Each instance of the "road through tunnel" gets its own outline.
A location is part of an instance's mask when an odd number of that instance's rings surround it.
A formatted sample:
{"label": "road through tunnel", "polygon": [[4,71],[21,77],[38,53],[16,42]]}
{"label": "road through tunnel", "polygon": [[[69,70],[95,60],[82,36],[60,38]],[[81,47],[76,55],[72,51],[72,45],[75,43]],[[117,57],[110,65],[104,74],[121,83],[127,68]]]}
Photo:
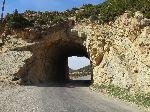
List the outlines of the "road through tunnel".
{"label": "road through tunnel", "polygon": [[26,63],[24,67],[20,70],[19,74],[25,82],[33,84],[49,82],[54,81],[60,81],[58,82],[69,80],[69,72],[68,61],[68,57],[75,56],[81,57],[85,57],[89,59],[89,54],[85,45],[84,44],[85,39],[82,38],[78,36],[79,35],[75,32],[72,32],[70,26],[66,26],[69,24],[62,24],[62,25],[51,28],[50,29],[45,31],[46,33],[42,35],[39,36],[38,37],[36,32],[29,32],[30,36],[32,36],[32,38],[27,36],[24,36],[24,38],[28,37],[30,40],[30,38],[35,40],[35,44],[25,48],[26,49],[31,51],[32,55],[33,56],[24,63]]}
{"label": "road through tunnel", "polygon": [[50,81],[50,80],[57,81],[64,81],[69,79],[69,72],[68,61],[68,57],[74,56],[83,57],[87,57],[88,59],[88,54],[86,50],[85,46],[82,45],[78,43],[72,43],[64,42],[62,43],[60,42],[56,44],[52,47],[50,47],[49,51],[47,57],[48,55],[47,59],[49,59],[49,60],[46,65],[46,71],[47,77],[46,79]]}

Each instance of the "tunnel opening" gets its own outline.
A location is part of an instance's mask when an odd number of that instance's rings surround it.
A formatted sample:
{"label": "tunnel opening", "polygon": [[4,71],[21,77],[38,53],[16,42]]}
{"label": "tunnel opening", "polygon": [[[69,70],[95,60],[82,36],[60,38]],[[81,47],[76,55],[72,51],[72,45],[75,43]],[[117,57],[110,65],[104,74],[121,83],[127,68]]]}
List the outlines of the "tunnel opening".
{"label": "tunnel opening", "polygon": [[[61,82],[66,82],[71,80],[70,76],[69,75],[69,69],[68,62],[68,58],[74,56],[80,57],[84,57],[88,59],[89,59],[89,54],[87,52],[86,47],[82,44],[78,42],[61,42],[59,41],[56,45],[56,43],[47,50],[48,52],[47,58],[48,60],[45,65],[46,71],[45,69],[46,73],[46,79],[49,83],[50,81]],[[93,78],[91,73],[90,79],[88,80],[91,84]],[[78,63],[80,63],[79,61]],[[89,64],[90,66],[90,63]]]}
{"label": "tunnel opening", "polygon": [[69,78],[71,81],[72,82],[76,84],[77,83],[81,85],[81,84],[85,86],[90,86],[90,85],[92,82],[92,69],[90,60],[86,57],[70,56],[72,57],[68,57],[68,61],[69,73]]}
{"label": "tunnel opening", "polygon": [[68,61],[69,73],[69,78],[73,80],[76,79],[87,80],[91,80],[91,76],[92,68],[91,70],[90,60],[89,59],[85,57],[71,56],[72,57],[68,57]]}

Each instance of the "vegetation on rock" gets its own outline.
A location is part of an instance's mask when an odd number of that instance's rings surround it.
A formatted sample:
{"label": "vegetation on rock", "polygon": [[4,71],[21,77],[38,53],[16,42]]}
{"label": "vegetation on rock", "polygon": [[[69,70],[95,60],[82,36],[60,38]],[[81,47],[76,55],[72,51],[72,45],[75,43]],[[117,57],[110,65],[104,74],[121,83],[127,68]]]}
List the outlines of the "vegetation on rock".
{"label": "vegetation on rock", "polygon": [[90,17],[94,19],[91,20],[96,20],[100,23],[104,23],[106,22],[113,21],[117,16],[121,15],[127,11],[131,11],[131,13],[135,13],[133,12],[139,11],[143,13],[146,18],[150,18],[150,0],[107,0],[101,4],[95,5],[90,4],[86,5],[85,5],[82,7],[80,7],[84,10],[82,11],[81,12],[77,14],[77,19],[90,18]]}
{"label": "vegetation on rock", "polygon": [[31,22],[25,18],[24,18],[22,14],[19,14],[17,10],[15,10],[13,14],[9,15],[9,13],[6,17],[7,22],[8,20],[8,27],[11,28],[15,29],[24,28],[30,26],[31,26]]}
{"label": "vegetation on rock", "polygon": [[137,11],[141,11],[144,15],[144,17],[149,18],[150,18],[150,0],[106,0],[106,1],[100,4],[96,5],[88,4],[84,5],[80,8],[74,8],[70,10],[67,10],[63,12],[56,12],[58,11],[50,12],[37,12],[28,10],[23,14],[19,14],[15,11],[13,14],[9,15],[7,15],[9,27],[14,28],[23,28],[31,25],[31,23],[33,24],[36,22],[40,24],[41,25],[51,25],[64,22],[66,19],[67,21],[69,17],[75,17],[77,21],[83,20],[84,19],[88,19],[95,23],[95,21],[100,24],[115,20],[116,17],[120,15],[121,15],[127,11],[130,11],[131,13],[132,14]]}
{"label": "vegetation on rock", "polygon": [[131,95],[129,91],[129,89],[121,88],[119,86],[113,85],[103,85],[96,84],[92,85],[92,87],[93,88],[97,91],[107,93],[111,96],[118,97],[116,98],[122,99],[126,101],[133,102],[139,105],[142,105],[146,107],[150,107],[150,93],[136,93],[135,95]]}

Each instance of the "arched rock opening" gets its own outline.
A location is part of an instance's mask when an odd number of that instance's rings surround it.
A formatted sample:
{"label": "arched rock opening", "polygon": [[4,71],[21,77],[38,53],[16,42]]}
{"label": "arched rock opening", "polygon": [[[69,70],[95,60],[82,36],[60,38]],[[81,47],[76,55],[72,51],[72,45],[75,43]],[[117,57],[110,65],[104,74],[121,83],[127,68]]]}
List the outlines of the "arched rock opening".
{"label": "arched rock opening", "polygon": [[[30,83],[40,83],[54,81],[61,81],[68,80],[69,78],[69,72],[68,61],[68,57],[72,56],[85,57],[89,58],[89,55],[86,48],[83,43],[84,43],[83,39],[79,37],[75,34],[71,32],[70,33],[71,29],[67,27],[67,25],[63,26],[55,27],[55,30],[54,28],[49,30],[46,35],[41,35],[44,37],[40,37],[39,40],[36,41],[38,42],[24,49],[30,50],[33,55],[32,56],[29,60],[28,59],[25,66],[21,71],[21,75],[19,74],[25,82]],[[35,38],[37,37],[36,33],[33,33],[33,37],[31,38]]]}
{"label": "arched rock opening", "polygon": [[47,57],[48,59],[47,64],[45,68],[46,75],[47,77],[47,81],[53,80],[56,81],[63,81],[69,79],[69,74],[68,61],[68,57],[72,56],[87,57],[88,59],[88,54],[85,47],[82,45],[78,43],[74,43],[62,42],[64,43],[58,42],[60,43],[57,43],[49,48]]}

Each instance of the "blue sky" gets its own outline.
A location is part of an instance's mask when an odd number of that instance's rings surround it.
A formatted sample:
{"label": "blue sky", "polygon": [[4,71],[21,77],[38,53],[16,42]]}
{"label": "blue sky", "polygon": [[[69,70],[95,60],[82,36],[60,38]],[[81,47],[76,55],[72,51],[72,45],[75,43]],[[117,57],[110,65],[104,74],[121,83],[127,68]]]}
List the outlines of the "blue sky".
{"label": "blue sky", "polygon": [[[73,8],[74,7],[79,7],[83,5],[84,4],[96,4],[106,1],[104,0],[6,0],[5,8],[5,12],[4,12],[5,14],[9,12],[10,13],[11,13],[16,9],[20,12],[24,12],[25,10],[42,11],[62,11]],[[73,69],[77,69],[85,66],[90,64],[89,60],[85,58],[82,58],[72,57],[70,58],[69,59],[69,67],[71,67]],[[1,2],[1,6],[2,4],[2,0],[0,0]],[[1,10],[0,12],[1,14]]]}
{"label": "blue sky", "polygon": [[90,64],[90,60],[87,58],[83,57],[79,57],[73,56],[74,57],[69,57],[68,59],[68,63],[69,67],[73,69],[74,70],[78,69]]}
{"label": "blue sky", "polygon": [[[74,7],[78,7],[84,4],[90,4],[88,3],[97,4],[104,1],[105,0],[6,0],[5,13],[8,12],[12,12],[16,9],[18,9],[19,12],[22,12],[26,10],[42,11],[55,11],[53,10],[57,11],[55,10],[59,11],[63,11],[67,9],[70,9]],[[2,3],[2,0],[1,1]]]}

